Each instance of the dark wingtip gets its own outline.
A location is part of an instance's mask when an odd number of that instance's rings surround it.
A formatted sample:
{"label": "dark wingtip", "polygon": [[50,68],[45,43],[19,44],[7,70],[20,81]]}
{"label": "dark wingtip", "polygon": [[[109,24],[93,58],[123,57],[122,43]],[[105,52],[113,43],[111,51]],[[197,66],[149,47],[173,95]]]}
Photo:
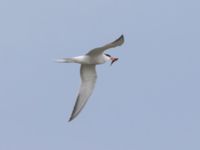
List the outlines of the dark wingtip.
{"label": "dark wingtip", "polygon": [[115,43],[119,41],[120,41],[122,42],[118,45],[122,45],[124,42],[124,35],[122,34],[119,38],[114,41],[113,43]]}
{"label": "dark wingtip", "polygon": [[77,116],[73,114],[75,114],[75,109],[76,105],[75,105],[70,117],[68,121],[69,122],[70,122]]}
{"label": "dark wingtip", "polygon": [[122,39],[124,43],[124,35],[123,34],[118,38],[121,39]]}
{"label": "dark wingtip", "polygon": [[68,121],[69,122],[71,122],[76,116],[71,115]]}
{"label": "dark wingtip", "polygon": [[73,119],[71,116],[68,121],[69,122],[71,122]]}
{"label": "dark wingtip", "polygon": [[117,40],[123,39],[124,41],[124,35],[122,34]]}

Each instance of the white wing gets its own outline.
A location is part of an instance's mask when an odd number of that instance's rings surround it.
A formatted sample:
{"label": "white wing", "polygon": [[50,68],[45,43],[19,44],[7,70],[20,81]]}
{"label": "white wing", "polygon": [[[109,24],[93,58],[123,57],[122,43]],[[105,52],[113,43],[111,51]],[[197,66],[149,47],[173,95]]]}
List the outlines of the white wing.
{"label": "white wing", "polygon": [[106,50],[110,48],[115,48],[113,47],[121,46],[124,42],[124,37],[122,34],[119,38],[112,42],[101,47],[100,47],[93,49],[86,54],[91,56],[94,55],[98,55],[102,53]]}
{"label": "white wing", "polygon": [[96,72],[95,65],[81,65],[80,73],[81,77],[81,84],[75,105],[70,118],[69,121],[73,120],[80,112],[82,110],[91,94],[95,86],[97,76]]}

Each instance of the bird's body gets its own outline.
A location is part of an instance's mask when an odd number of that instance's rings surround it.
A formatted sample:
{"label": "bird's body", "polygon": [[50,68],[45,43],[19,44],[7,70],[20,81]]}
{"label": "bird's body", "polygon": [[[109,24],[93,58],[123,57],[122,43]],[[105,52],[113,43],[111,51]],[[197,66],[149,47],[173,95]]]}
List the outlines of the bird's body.
{"label": "bird's body", "polygon": [[103,54],[97,56],[93,56],[85,55],[72,58],[73,59],[75,63],[84,64],[88,64],[88,65],[92,64],[97,65],[98,64],[102,64],[106,62],[107,61],[109,61],[109,58]]}
{"label": "bird's body", "polygon": [[76,63],[88,65],[92,64],[96,65],[106,63],[104,62],[110,61],[110,57],[109,57],[102,53],[103,54],[100,54],[95,56],[91,56],[86,54],[86,55],[79,56],[70,58],[65,58],[58,60],[57,61],[57,62],[64,63]]}
{"label": "bird's body", "polygon": [[81,64],[80,72],[81,80],[81,84],[75,105],[70,118],[69,121],[70,121],[76,117],[78,115],[85,105],[88,99],[92,93],[93,89],[94,89],[97,77],[96,70],[96,65],[106,63],[104,62],[111,61],[111,64],[118,60],[118,58],[110,56],[109,54],[104,54],[104,51],[110,48],[114,48],[114,47],[122,45],[124,41],[124,39],[123,35],[118,38],[118,39],[111,43],[107,44],[104,46],[96,48],[88,52],[87,54],[80,56],[69,58],[65,58],[57,60],[57,62],[64,63],[76,63]]}

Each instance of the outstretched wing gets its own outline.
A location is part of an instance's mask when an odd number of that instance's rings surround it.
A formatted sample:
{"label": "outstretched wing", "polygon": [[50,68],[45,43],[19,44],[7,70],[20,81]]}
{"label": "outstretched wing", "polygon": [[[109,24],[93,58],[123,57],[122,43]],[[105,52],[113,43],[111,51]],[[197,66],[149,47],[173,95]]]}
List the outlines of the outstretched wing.
{"label": "outstretched wing", "polygon": [[93,49],[86,54],[91,56],[94,55],[98,55],[102,53],[106,50],[110,48],[115,48],[113,47],[121,46],[124,42],[124,37],[122,34],[119,38],[112,42],[101,47],[100,47]]}
{"label": "outstretched wing", "polygon": [[80,73],[81,77],[81,84],[78,95],[76,101],[75,105],[70,118],[69,121],[73,120],[81,111],[85,105],[87,101],[91,95],[93,90],[95,86],[97,76],[96,72],[95,65],[81,65]]}

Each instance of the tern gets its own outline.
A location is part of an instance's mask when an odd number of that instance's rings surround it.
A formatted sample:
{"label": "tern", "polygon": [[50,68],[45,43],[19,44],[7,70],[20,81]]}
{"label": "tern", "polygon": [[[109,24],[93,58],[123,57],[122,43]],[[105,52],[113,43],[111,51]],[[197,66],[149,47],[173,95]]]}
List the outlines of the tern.
{"label": "tern", "polygon": [[105,63],[109,61],[111,61],[111,65],[119,59],[103,52],[111,48],[116,48],[114,47],[121,46],[124,42],[124,37],[122,34],[119,38],[112,42],[101,47],[95,48],[89,51],[87,54],[80,56],[69,58],[64,58],[56,60],[56,62],[63,63],[76,63],[81,64],[80,70],[81,82],[80,88],[79,91],[73,110],[69,119],[69,121],[73,120],[81,111],[85,105],[87,101],[91,95],[95,86],[96,80],[97,79],[96,66],[97,65]]}

